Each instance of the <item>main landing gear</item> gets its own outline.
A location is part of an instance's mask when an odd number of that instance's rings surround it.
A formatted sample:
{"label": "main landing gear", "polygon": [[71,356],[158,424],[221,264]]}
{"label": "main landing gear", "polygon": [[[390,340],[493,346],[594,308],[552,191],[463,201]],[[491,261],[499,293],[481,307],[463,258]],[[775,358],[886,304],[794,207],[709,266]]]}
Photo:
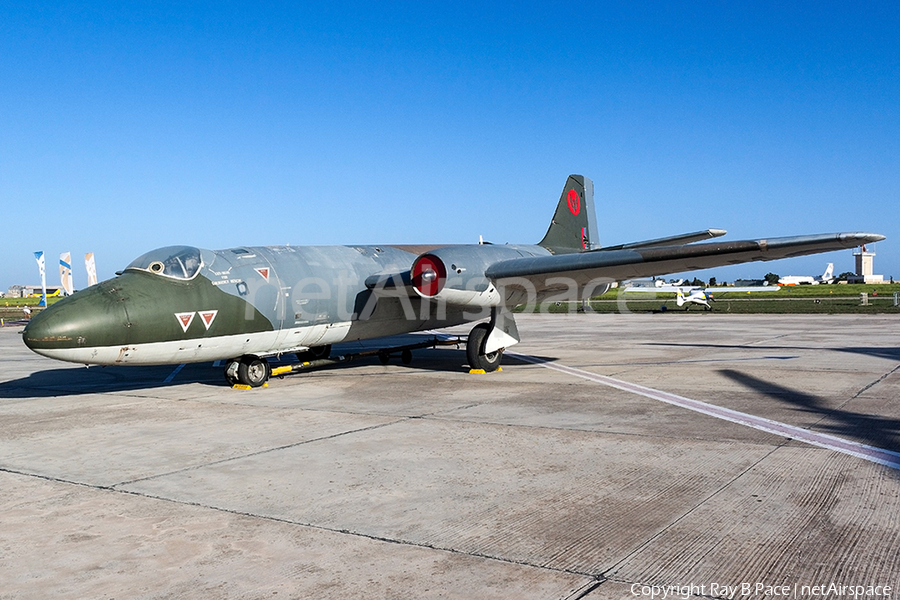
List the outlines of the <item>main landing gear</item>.
{"label": "main landing gear", "polygon": [[486,354],[484,350],[486,341],[491,330],[491,326],[487,323],[480,323],[473,328],[468,337],[466,345],[466,354],[469,365],[474,370],[482,370],[486,372],[492,372],[499,368],[502,357],[503,348]]}
{"label": "main landing gear", "polygon": [[519,342],[519,336],[513,315],[507,308],[501,306],[492,308],[490,323],[480,323],[472,329],[467,339],[466,352],[468,362],[472,370],[488,372],[496,371],[500,367],[503,351],[508,347]]}

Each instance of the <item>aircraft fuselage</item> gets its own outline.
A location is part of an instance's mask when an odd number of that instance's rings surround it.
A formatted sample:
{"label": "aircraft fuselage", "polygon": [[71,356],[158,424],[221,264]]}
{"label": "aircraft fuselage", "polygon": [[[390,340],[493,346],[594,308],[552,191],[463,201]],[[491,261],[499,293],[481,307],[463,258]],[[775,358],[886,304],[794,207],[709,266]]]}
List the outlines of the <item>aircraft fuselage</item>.
{"label": "aircraft fuselage", "polygon": [[[439,303],[402,289],[394,291],[371,287],[371,277],[406,271],[418,255],[400,247],[384,246],[289,246],[243,247],[214,251],[184,246],[159,249],[137,259],[118,276],[81,291],[61,301],[30,324],[25,333],[25,341],[35,351],[51,358],[86,364],[165,364],[225,360],[244,355],[269,356],[352,340],[362,340],[459,324],[491,316],[485,306]],[[540,246],[441,246],[433,252],[455,256],[447,261],[455,270],[446,277],[463,293],[484,295],[490,284],[484,277],[482,260],[550,255]]]}

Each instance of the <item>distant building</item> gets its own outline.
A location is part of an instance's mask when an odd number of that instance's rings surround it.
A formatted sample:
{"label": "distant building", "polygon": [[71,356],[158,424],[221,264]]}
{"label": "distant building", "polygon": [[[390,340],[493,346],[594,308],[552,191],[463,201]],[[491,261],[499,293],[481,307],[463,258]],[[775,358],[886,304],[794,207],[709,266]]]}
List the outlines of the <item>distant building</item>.
{"label": "distant building", "polygon": [[[42,296],[43,292],[41,285],[11,285],[6,294],[6,297],[13,298],[19,298],[34,297],[38,298]],[[61,288],[57,287],[47,287],[47,293],[48,297],[61,295]]]}
{"label": "distant building", "polygon": [[13,285],[9,287],[7,292],[5,296],[11,298],[18,298],[25,297],[25,286],[19,285]]}

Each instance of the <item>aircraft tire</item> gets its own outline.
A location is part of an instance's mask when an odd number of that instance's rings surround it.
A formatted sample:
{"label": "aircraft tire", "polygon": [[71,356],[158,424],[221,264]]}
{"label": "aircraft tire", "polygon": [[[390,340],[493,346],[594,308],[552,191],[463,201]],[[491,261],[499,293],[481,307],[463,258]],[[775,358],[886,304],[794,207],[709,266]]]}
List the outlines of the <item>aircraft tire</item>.
{"label": "aircraft tire", "polygon": [[466,350],[467,359],[469,364],[472,369],[479,369],[489,372],[495,371],[500,365],[502,357],[502,350],[487,354],[482,351],[490,331],[490,326],[486,323],[480,323],[472,329],[467,339]]}
{"label": "aircraft tire", "polygon": [[238,370],[238,377],[239,383],[253,387],[258,387],[263,385],[269,378],[271,371],[269,364],[266,360],[255,356],[245,356],[240,359]]}

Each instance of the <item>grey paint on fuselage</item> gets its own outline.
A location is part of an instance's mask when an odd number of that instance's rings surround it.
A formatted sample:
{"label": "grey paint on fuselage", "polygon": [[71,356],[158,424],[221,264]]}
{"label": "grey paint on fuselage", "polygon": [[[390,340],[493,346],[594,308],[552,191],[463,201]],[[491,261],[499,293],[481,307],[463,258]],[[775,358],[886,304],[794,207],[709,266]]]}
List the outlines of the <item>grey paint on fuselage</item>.
{"label": "grey paint on fuselage", "polygon": [[[359,339],[375,335],[389,335],[418,328],[419,324],[403,321],[394,323],[399,305],[398,299],[384,299],[383,303],[370,300],[371,292],[364,286],[365,278],[374,273],[408,268],[415,255],[388,247],[374,246],[272,246],[268,247],[245,247],[216,251],[203,251],[204,265],[200,273],[223,292],[243,299],[268,319],[274,329],[311,328],[299,345],[315,345],[325,328],[358,320],[369,308],[364,326],[355,326],[351,339]],[[412,299],[418,316],[422,312],[418,299]],[[421,319],[423,326],[429,321]]]}
{"label": "grey paint on fuselage", "polygon": [[[199,274],[223,292],[247,301],[272,323],[274,329],[325,327],[349,323],[346,339],[366,339],[426,329],[451,326],[469,321],[480,311],[484,319],[490,316],[490,310],[443,305],[412,294],[378,294],[365,286],[366,278],[381,274],[399,274],[408,270],[416,255],[388,245],[360,245],[356,246],[287,246],[241,247],[217,251],[201,250],[203,265]],[[550,255],[543,247],[530,245],[455,245],[436,248],[430,253],[446,259],[453,270],[447,274],[448,286],[481,292],[491,285],[483,273],[488,265],[499,260]],[[312,331],[302,341],[302,345],[315,346],[317,331]]]}

